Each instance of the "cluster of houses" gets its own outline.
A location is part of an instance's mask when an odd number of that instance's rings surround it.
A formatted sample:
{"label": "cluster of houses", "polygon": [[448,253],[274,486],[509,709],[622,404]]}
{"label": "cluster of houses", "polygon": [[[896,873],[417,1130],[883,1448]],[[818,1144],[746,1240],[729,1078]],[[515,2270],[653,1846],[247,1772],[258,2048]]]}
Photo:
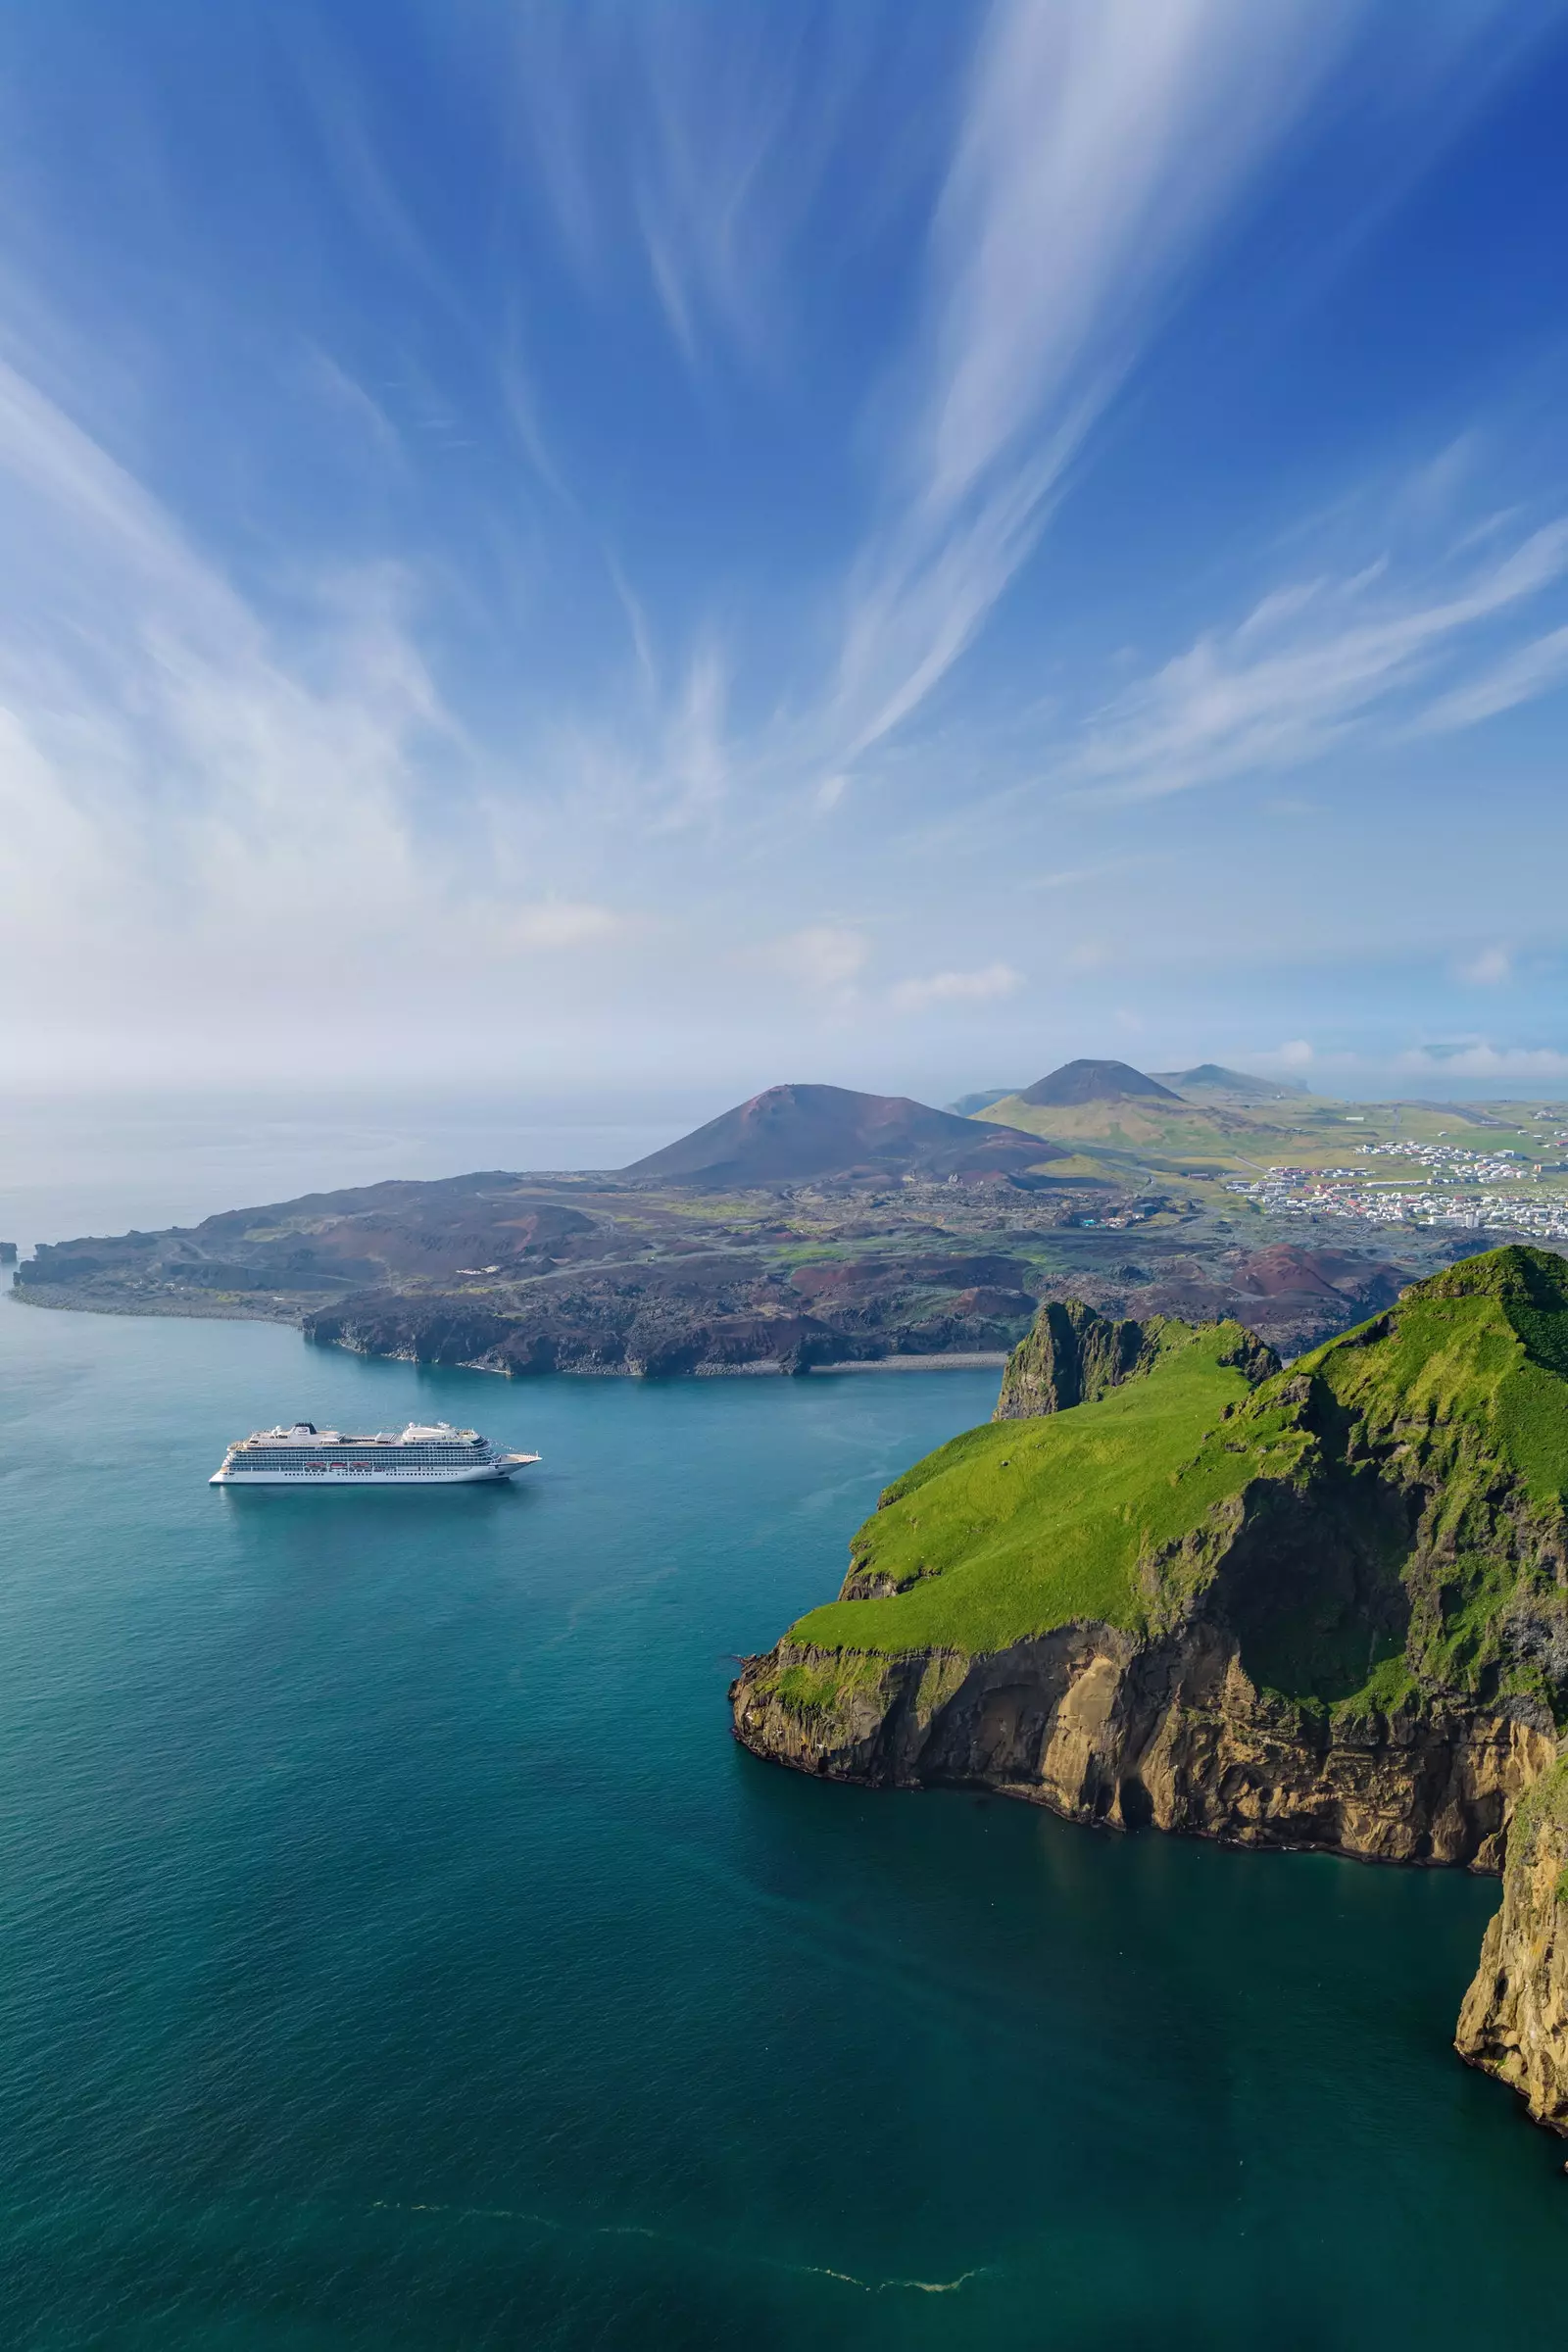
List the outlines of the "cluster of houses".
{"label": "cluster of houses", "polygon": [[[1373,1177],[1368,1170],[1346,1167],[1321,1170],[1272,1166],[1260,1180],[1230,1179],[1226,1188],[1270,1211],[1349,1218],[1378,1225],[1413,1223],[1510,1233],[1536,1239],[1568,1240],[1568,1197],[1539,1188],[1540,1169],[1522,1154],[1510,1150],[1477,1151],[1443,1142],[1423,1143],[1403,1140],[1358,1145],[1357,1158],[1402,1160],[1419,1170],[1419,1190],[1409,1177]],[[1506,1184],[1508,1191],[1486,1189]]]}

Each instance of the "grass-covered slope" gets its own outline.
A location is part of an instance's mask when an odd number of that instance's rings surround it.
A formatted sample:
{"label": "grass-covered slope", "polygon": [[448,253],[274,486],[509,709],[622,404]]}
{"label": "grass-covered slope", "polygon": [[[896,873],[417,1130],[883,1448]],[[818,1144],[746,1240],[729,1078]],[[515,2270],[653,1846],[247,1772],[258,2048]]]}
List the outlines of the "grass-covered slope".
{"label": "grass-covered slope", "polygon": [[891,1582],[904,1589],[885,1597],[842,1601],[817,1609],[793,1629],[792,1640],[820,1646],[895,1650],[940,1646],[979,1652],[1085,1616],[1134,1630],[1146,1614],[1134,1572],[1143,1550],[1180,1537],[1195,1516],[1243,1486],[1264,1461],[1276,1435],[1272,1424],[1259,1421],[1239,1452],[1203,1443],[1226,1410],[1248,1396],[1248,1378],[1232,1362],[1245,1336],[1235,1323],[1194,1328],[1170,1320],[1152,1370],[1093,1403],[1032,1420],[993,1423],[966,1433],[923,1460],[888,1489],[881,1508],[854,1540],[852,1583]]}
{"label": "grass-covered slope", "polygon": [[1139,1634],[1157,1632],[1196,1607],[1216,1612],[1238,1637],[1252,1679],[1297,1699],[1394,1701],[1419,1690],[1538,1699],[1568,1719],[1568,1261],[1550,1252],[1512,1247],[1472,1259],[1407,1291],[1394,1309],[1250,1389],[1237,1325],[1164,1326],[1150,1368],[1090,1404],[968,1432],[906,1473],[854,1542],[848,1596],[802,1619],[790,1639],[817,1649],[881,1653],[935,1649],[977,1655],[1080,1619]]}
{"label": "grass-covered slope", "polygon": [[1288,1106],[1275,1106],[1286,1114],[1278,1124],[1260,1112],[1250,1116],[1208,1101],[1200,1105],[1163,1097],[1118,1097],[1112,1100],[1037,1103],[1021,1095],[1000,1099],[976,1114],[976,1124],[991,1123],[1034,1134],[1074,1154],[1081,1164],[1095,1163],[1111,1172],[1124,1162],[1152,1171],[1257,1175],[1272,1160],[1286,1157],[1294,1139]]}
{"label": "grass-covered slope", "polygon": [[1319,1376],[1342,1406],[1362,1424],[1366,1440],[1394,1445],[1405,1466],[1438,1471],[1445,1485],[1444,1522],[1461,1535],[1466,1510],[1495,1472],[1517,1482],[1537,1505],[1559,1505],[1568,1488],[1568,1258],[1518,1245],[1465,1260],[1405,1292],[1395,1308],[1299,1359],[1295,1370]]}

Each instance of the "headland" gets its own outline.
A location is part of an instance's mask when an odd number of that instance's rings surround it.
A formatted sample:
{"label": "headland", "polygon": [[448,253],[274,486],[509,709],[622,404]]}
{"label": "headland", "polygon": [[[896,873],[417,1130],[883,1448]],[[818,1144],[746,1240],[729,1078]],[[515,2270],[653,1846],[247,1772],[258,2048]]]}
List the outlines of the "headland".
{"label": "headland", "polygon": [[1505,1872],[1505,1896],[1460,2024],[1462,2053],[1520,2087],[1537,2118],[1568,2132],[1568,1804],[1561,1743],[1568,1716],[1568,1260],[1515,1245],[1456,1264],[1289,1367],[1237,1321],[1112,1323],[1084,1308],[1046,1307],[1009,1364],[996,1420],[956,1439],[896,1480],[857,1538],[840,1596],[798,1621],[769,1653],[747,1660],[731,1693],[736,1736],[759,1755],[824,1778],[884,1787],[969,1786],[1028,1799],[1086,1824],[1198,1834],[1255,1848],[1317,1847],[1369,1859]]}

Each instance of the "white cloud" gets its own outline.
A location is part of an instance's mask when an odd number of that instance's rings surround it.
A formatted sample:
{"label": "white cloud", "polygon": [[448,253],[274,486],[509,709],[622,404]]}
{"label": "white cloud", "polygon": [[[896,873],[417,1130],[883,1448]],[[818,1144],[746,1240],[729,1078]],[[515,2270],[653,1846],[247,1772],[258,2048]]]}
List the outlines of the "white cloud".
{"label": "white cloud", "polygon": [[1554,1079],[1568,1075],[1568,1052],[1547,1048],[1496,1047],[1483,1040],[1457,1045],[1412,1049],[1399,1057],[1396,1068],[1428,1075],[1514,1079],[1545,1078]]}
{"label": "white cloud", "polygon": [[[811,31],[761,11],[646,12],[576,2],[496,16],[526,57],[531,120],[472,26],[430,49],[435,113],[473,129],[476,186],[495,190],[499,240],[475,273],[451,266],[466,208],[400,150],[349,42],[308,79],[346,209],[308,267],[229,287],[221,221],[170,252],[167,302],[151,278],[105,297],[74,215],[39,220],[32,264],[73,313],[72,333],[35,332],[8,276],[0,286],[0,348],[50,354],[0,378],[0,985],[34,1040],[52,1019],[148,1041],[170,1068],[208,1070],[187,1041],[243,1039],[243,1076],[290,1067],[295,1023],[332,1022],[401,1068],[417,1025],[480,1051],[482,1002],[507,1039],[562,1033],[595,992],[691,1057],[710,1035],[857,1033],[857,1052],[914,1033],[894,1015],[987,1006],[1021,986],[1011,966],[930,970],[957,893],[992,910],[1014,887],[1078,892],[1117,869],[1122,818],[979,834],[986,790],[1033,790],[1062,689],[1023,661],[1022,707],[855,773],[853,746],[885,734],[950,670],[1034,545],[1071,461],[1366,14],[1348,0],[997,0],[960,21],[983,28],[949,117],[900,52],[898,9],[829,10]],[[1421,605],[1383,575],[1287,581],[1208,645],[1222,673],[1289,705],[1294,688],[1261,670]],[[913,205],[941,187],[917,331],[888,368],[871,525],[854,509],[839,430],[873,339],[904,316]],[[758,572],[750,509],[724,513],[725,470],[685,489],[679,454],[757,433],[756,482],[788,497],[804,398],[826,491]],[[755,360],[796,354],[751,416],[734,367],[710,369],[683,417],[637,302],[651,289],[695,369],[722,339]],[[1464,723],[1554,668],[1559,635],[1536,636],[1427,710],[1429,725]],[[846,629],[825,648],[802,574],[836,559],[854,578]],[[624,459],[549,500],[519,462],[518,440],[547,476],[619,430]],[[761,944],[825,900],[814,800],[837,816],[830,905],[852,912]],[[544,172],[577,279],[567,288],[516,170]],[[1057,947],[1066,984],[1127,956],[1124,936]],[[842,341],[843,298],[869,258],[889,292]],[[1168,941],[1180,892],[1133,905],[1142,956]],[[1497,550],[1521,522],[1499,519],[1449,570],[1503,577]],[[436,470],[428,459],[462,430],[486,436],[481,458]],[[318,193],[293,149],[274,157],[293,207]],[[569,413],[581,343],[603,398]],[[1215,735],[1222,758],[1267,730],[1268,712]],[[827,185],[838,215],[826,236],[799,233]],[[1446,930],[1517,923],[1479,904]],[[926,103],[908,123],[896,101],[906,69]],[[1297,738],[1333,739],[1332,696]],[[890,809],[934,815],[919,839]],[[1436,471],[1422,512],[1453,498]]]}
{"label": "white cloud", "polygon": [[808,39],[790,22],[754,9],[648,11],[604,0],[574,0],[566,10],[529,9],[513,15],[518,61],[517,91],[528,121],[528,163],[540,177],[566,251],[587,284],[609,295],[625,256],[636,256],[683,357],[696,368],[718,338],[757,359],[777,341],[790,291],[786,261],[811,211],[857,92],[872,72],[885,83],[893,71],[870,11],[835,11],[817,19]]}
{"label": "white cloud", "polygon": [[605,940],[617,918],[586,898],[529,899],[530,854],[483,802],[480,759],[445,706],[416,640],[417,585],[396,564],[290,582],[305,626],[284,642],[124,468],[17,371],[0,367],[0,528],[31,561],[0,571],[0,988],[12,1012],[7,1054],[46,1053],[49,1035],[99,1034],[99,1057],[119,1067],[128,1050],[190,1068],[210,1041],[247,1039],[232,1066],[236,1082],[295,1065],[278,1021],[385,1015],[443,1024],[491,956]]}
{"label": "white cloud", "polygon": [[1052,495],[1085,436],[1145,348],[1231,202],[1310,103],[1358,15],[1354,0],[1163,0],[1153,9],[1140,0],[996,0],[980,43],[933,237],[931,311],[909,441],[895,486],[896,516],[866,552],[853,583],[839,695],[840,714],[858,750],[899,725],[957,660],[1039,537]]}
{"label": "white cloud", "polygon": [[548,900],[518,909],[507,919],[504,935],[507,943],[527,950],[564,950],[602,944],[625,931],[625,920],[612,909],[594,904]]}
{"label": "white cloud", "polygon": [[1379,563],[1342,580],[1313,580],[1303,593],[1273,592],[1230,632],[1213,631],[1115,699],[1060,772],[1089,792],[1122,798],[1153,797],[1247,773],[1306,762],[1378,714],[1396,696],[1420,690],[1437,657],[1467,631],[1494,619],[1560,580],[1568,567],[1568,521],[1557,519],[1456,581],[1397,583]]}
{"label": "white cloud", "polygon": [[1549,692],[1568,680],[1568,629],[1565,625],[1519,648],[1472,679],[1432,702],[1416,723],[1419,732],[1448,732],[1474,725]]}
{"label": "white cloud", "polygon": [[849,989],[862,972],[870,955],[870,944],[862,934],[847,928],[821,926],[805,928],[774,941],[766,952],[768,961],[810,989],[825,992]]}
{"label": "white cloud", "polygon": [[1004,963],[998,962],[970,971],[945,970],[923,978],[911,978],[898,984],[889,992],[889,1002],[895,1010],[906,1013],[923,1012],[939,1005],[987,1003],[1014,994],[1023,983],[1023,974]]}
{"label": "white cloud", "polygon": [[684,825],[711,812],[726,793],[729,768],[725,722],[728,678],[724,661],[716,643],[709,638],[700,643],[692,658],[680,696],[666,725],[662,763],[669,799],[665,823],[674,826]]}
{"label": "white cloud", "polygon": [[1296,1039],[1285,1043],[1271,1054],[1260,1057],[1268,1060],[1275,1061],[1288,1068],[1303,1068],[1314,1060],[1314,1050],[1307,1040]]}
{"label": "white cloud", "polygon": [[1513,962],[1510,951],[1502,945],[1493,945],[1457,966],[1460,978],[1475,985],[1494,986],[1509,981],[1513,975]]}

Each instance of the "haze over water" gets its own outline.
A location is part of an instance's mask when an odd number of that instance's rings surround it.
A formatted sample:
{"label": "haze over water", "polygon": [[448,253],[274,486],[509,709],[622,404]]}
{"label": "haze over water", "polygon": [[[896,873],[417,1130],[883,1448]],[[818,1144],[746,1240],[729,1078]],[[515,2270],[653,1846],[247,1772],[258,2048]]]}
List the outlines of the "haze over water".
{"label": "haze over water", "polygon": [[[409,2352],[484,2346],[1218,2346],[1560,2345],[1563,2152],[1447,2046],[1496,1883],[1093,1835],[996,1799],[852,1792],[784,1775],[733,1747],[724,1699],[734,1661],[838,1584],[850,1532],[896,1468],[990,1409],[995,1378],[977,1374],[724,1382],[502,1381],[313,1352],[285,1329],[70,1315],[0,1305],[0,1907],[6,1963],[0,1985],[0,2341],[41,2352],[98,2344],[141,2352]],[[543,1469],[519,1492],[323,1496],[220,1494],[204,1484],[227,1436],[295,1411],[357,1426],[438,1412],[543,1449]]]}

